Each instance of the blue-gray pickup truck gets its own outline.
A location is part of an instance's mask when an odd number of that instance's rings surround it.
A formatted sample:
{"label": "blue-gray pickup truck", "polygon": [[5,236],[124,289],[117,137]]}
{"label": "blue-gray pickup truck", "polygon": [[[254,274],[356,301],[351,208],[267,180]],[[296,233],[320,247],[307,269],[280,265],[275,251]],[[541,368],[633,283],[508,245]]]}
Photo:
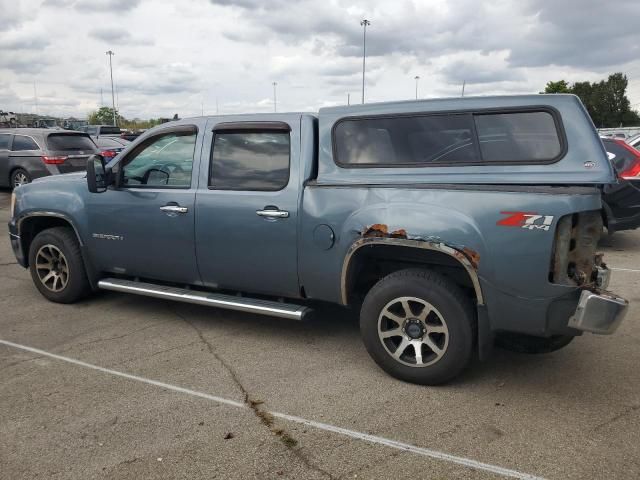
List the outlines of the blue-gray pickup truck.
{"label": "blue-gray pickup truck", "polygon": [[71,304],[98,288],[300,320],[320,301],[340,304],[359,312],[362,338],[375,363],[396,378],[423,384],[440,384],[458,375],[473,358],[485,358],[495,343],[526,352],[548,352],[561,348],[583,332],[611,334],[624,318],[629,302],[607,291],[610,272],[596,248],[603,228],[601,189],[617,180],[588,114],[577,98],[570,95],[530,95],[429,100],[322,108],[317,114],[295,113],[201,117],[168,123],[146,132],[107,166],[100,155],[90,158],[86,172],[45,178],[17,188],[11,201],[10,240],[19,263],[29,269],[37,289],[49,300]]}

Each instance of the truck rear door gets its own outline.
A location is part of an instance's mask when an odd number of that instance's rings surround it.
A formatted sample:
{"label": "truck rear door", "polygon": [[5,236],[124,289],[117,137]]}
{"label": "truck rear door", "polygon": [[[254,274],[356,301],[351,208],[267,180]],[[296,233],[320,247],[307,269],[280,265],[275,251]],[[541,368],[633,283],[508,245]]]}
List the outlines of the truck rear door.
{"label": "truck rear door", "polygon": [[208,122],[198,191],[196,195],[196,216],[195,233],[197,261],[202,280],[208,287],[298,297],[297,253],[298,209],[301,185],[300,178],[300,115],[273,115],[262,116],[259,122],[253,116],[227,123],[216,117]]}

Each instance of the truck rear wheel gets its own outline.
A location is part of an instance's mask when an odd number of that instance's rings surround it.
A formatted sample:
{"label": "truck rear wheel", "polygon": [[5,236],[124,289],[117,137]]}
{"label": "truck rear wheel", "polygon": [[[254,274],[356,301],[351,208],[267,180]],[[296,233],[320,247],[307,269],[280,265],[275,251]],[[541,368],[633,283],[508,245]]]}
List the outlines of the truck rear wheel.
{"label": "truck rear wheel", "polygon": [[392,273],[379,281],[368,293],[361,308],[360,323],[361,333],[366,349],[378,365],[390,375],[408,382],[427,385],[436,385],[449,381],[460,373],[468,364],[472,356],[474,340],[474,316],[471,301],[456,284],[435,272],[419,269],[408,269]]}
{"label": "truck rear wheel", "polygon": [[45,298],[56,303],[73,303],[86,296],[90,290],[90,286],[86,273],[78,242],[74,233],[70,228],[62,227],[55,227],[41,232],[32,240],[29,250],[29,265],[31,276],[36,287]]}

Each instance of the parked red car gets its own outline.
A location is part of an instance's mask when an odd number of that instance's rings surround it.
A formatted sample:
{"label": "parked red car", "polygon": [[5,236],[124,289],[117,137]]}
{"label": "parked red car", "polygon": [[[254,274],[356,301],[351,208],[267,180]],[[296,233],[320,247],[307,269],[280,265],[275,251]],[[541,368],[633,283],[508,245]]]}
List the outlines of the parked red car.
{"label": "parked red car", "polygon": [[619,179],[619,183],[605,186],[603,193],[603,205],[605,213],[605,224],[610,234],[616,231],[640,228],[640,152],[621,139],[611,138],[601,138]]}

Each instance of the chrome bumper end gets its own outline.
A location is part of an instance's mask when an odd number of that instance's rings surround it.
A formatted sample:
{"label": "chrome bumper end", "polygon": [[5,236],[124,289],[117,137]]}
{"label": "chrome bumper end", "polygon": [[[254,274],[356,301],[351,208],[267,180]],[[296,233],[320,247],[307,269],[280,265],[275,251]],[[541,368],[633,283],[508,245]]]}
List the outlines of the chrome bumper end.
{"label": "chrome bumper end", "polygon": [[609,292],[595,293],[587,290],[583,290],[576,310],[574,314],[569,320],[568,325],[573,328],[583,331],[599,334],[610,334],[614,333],[626,315],[629,305],[628,301]]}

